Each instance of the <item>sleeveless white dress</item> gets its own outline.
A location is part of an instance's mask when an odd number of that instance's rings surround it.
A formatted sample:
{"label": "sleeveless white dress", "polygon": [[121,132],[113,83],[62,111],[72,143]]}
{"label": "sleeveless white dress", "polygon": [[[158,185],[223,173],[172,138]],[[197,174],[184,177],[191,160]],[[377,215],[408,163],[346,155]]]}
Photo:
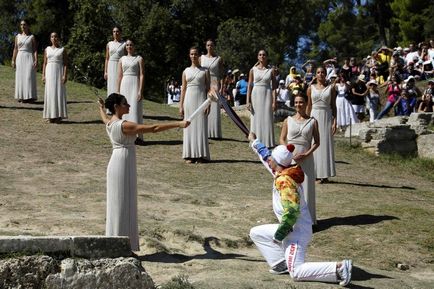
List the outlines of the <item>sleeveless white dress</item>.
{"label": "sleeveless white dress", "polygon": [[266,146],[270,148],[275,146],[274,135],[273,116],[271,83],[272,73],[272,69],[269,68],[265,69],[258,69],[256,66],[252,68],[253,70],[254,84],[251,95],[251,103],[252,111],[250,119],[250,131],[255,133],[258,139]]}
{"label": "sleeveless white dress", "polygon": [[[314,120],[312,117],[302,121],[297,121],[292,117],[287,117],[287,143],[291,143],[295,146],[294,155],[308,151],[310,148],[313,140]],[[303,184],[303,188],[305,200],[308,205],[309,210],[313,223],[316,224],[316,204],[315,181],[316,178],[313,154],[306,158],[299,164],[303,170],[305,176]]]}
{"label": "sleeveless white dress", "polygon": [[313,117],[317,120],[320,139],[320,146],[313,152],[316,174],[316,178],[328,178],[336,175],[335,165],[334,142],[332,131],[332,125],[333,119],[331,107],[331,84],[322,90],[315,89],[315,85],[311,85],[311,92],[312,106],[311,117]]}
{"label": "sleeveless white dress", "polygon": [[[210,156],[207,129],[208,118],[204,113],[200,113],[183,132],[183,149],[182,158],[201,158],[209,160]],[[184,101],[184,119],[188,119],[191,114],[206,100],[206,73],[207,69],[202,67],[198,68],[187,67],[184,71],[187,83]]]}
{"label": "sleeveless white dress", "polygon": [[[143,124],[143,100],[137,101],[139,89],[140,66],[141,56],[122,56],[119,61],[122,63],[122,68],[123,74],[120,87],[120,94],[125,96],[130,107],[129,113],[123,115],[123,119],[139,124]],[[140,134],[139,137],[143,139],[143,134]]]}
{"label": "sleeveless white dress", "polygon": [[112,144],[113,150],[107,169],[107,195],[106,228],[106,236],[129,236],[132,251],[139,251],[139,242],[137,216],[137,177],[135,140],[136,136],[125,135],[122,131],[122,123],[126,120],[118,120],[110,122],[106,125],[106,130]]}
{"label": "sleeveless white dress", "polygon": [[345,97],[349,92],[348,87],[339,83],[337,85],[336,83],[337,93],[336,103],[337,115],[337,126],[340,127],[347,126],[351,124],[349,123],[358,123],[359,121],[355,114],[354,110],[351,104]]}
{"label": "sleeveless white dress", "polygon": [[31,35],[23,35],[19,34],[16,36],[17,40],[18,52],[16,58],[15,65],[16,63],[15,86],[15,99],[20,100],[37,100],[36,83],[36,72],[33,66],[34,61],[33,58],[33,46],[32,42],[35,36]]}
{"label": "sleeveless white dress", "polygon": [[67,105],[65,84],[62,81],[64,70],[63,55],[64,51],[64,47],[54,48],[50,46],[45,49],[47,60],[45,71],[45,86],[44,103],[43,118],[50,119],[60,118],[64,119],[68,118],[67,113]]}
{"label": "sleeveless white dress", "polygon": [[108,45],[109,53],[109,59],[107,69],[107,96],[113,93],[117,92],[118,69],[118,63],[121,57],[125,55],[125,47],[126,43],[122,41],[122,42],[109,41]]}
{"label": "sleeveless white dress", "polygon": [[[208,138],[222,139],[221,118],[220,109],[221,105],[220,105],[219,101],[215,102],[211,102],[210,112],[208,116]],[[205,55],[201,55],[201,66],[208,69],[210,73],[210,81],[211,87],[215,89],[218,93],[220,90],[220,74],[221,76],[220,65],[221,59],[219,56],[213,57],[208,57]]]}

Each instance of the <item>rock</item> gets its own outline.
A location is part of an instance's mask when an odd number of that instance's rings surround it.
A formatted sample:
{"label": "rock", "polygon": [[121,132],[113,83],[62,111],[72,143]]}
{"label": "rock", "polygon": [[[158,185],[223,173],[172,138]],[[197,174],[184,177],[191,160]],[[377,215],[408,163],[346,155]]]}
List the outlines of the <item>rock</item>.
{"label": "rock", "polygon": [[424,158],[434,159],[434,134],[428,134],[426,135],[421,135],[417,138],[418,156]]}
{"label": "rock", "polygon": [[425,125],[426,126],[432,123],[433,119],[433,113],[431,112],[424,112],[422,113],[413,113],[409,116],[408,121],[407,123],[411,124],[412,123],[417,123],[421,125]]}
{"label": "rock", "polygon": [[131,251],[128,237],[85,236],[45,236],[41,237],[25,236],[14,236],[10,237],[4,236],[0,238],[0,253],[6,253],[23,252],[27,254],[34,254],[42,252],[46,254],[60,254],[75,257],[99,258],[108,257],[114,258],[119,257],[126,257],[131,256]]}
{"label": "rock", "polygon": [[59,263],[60,262],[50,257],[41,255],[43,256],[24,256],[16,258],[8,258],[0,260],[0,288],[44,288],[46,277],[60,271]]}
{"label": "rock", "polygon": [[407,123],[411,126],[412,129],[414,129],[417,135],[421,135],[431,133],[428,129],[428,125],[432,123],[433,119],[433,113],[412,113],[409,118]]}
{"label": "rock", "polygon": [[345,136],[346,138],[353,137],[359,137],[359,132],[362,130],[369,129],[370,127],[370,123],[368,122],[362,122],[360,123],[355,123],[350,126],[347,127],[345,131]]}
{"label": "rock", "polygon": [[404,124],[408,121],[408,116],[394,116],[396,117],[391,117],[383,118],[374,122],[373,125],[383,127],[392,126]]}
{"label": "rock", "polygon": [[279,104],[278,107],[274,113],[274,122],[281,122],[285,120],[288,116],[292,116],[296,113],[295,109],[291,107],[287,107],[287,106],[283,104]]}
{"label": "rock", "polygon": [[62,260],[60,273],[48,275],[45,281],[45,285],[47,289],[59,289],[63,288],[76,289],[104,289],[108,288],[143,289],[148,289],[155,288],[154,282],[141,265],[140,261],[134,258],[120,258],[112,259],[98,259],[94,260],[80,259],[72,259],[70,258]]}
{"label": "rock", "polygon": [[396,153],[403,156],[415,156],[417,153],[417,144],[415,140],[406,140],[394,141],[386,140],[382,140],[378,142],[377,146],[377,150],[376,154],[380,155],[383,154],[387,154]]}

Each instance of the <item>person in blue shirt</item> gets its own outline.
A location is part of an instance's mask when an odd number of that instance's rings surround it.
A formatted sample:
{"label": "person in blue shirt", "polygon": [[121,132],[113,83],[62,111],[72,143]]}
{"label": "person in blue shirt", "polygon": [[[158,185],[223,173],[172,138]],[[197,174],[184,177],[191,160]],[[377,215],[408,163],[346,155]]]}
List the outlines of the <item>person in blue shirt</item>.
{"label": "person in blue shirt", "polygon": [[235,97],[235,102],[236,104],[241,105],[246,104],[246,99],[248,83],[244,74],[242,74],[244,73],[240,74],[240,78],[236,85],[237,93]]}

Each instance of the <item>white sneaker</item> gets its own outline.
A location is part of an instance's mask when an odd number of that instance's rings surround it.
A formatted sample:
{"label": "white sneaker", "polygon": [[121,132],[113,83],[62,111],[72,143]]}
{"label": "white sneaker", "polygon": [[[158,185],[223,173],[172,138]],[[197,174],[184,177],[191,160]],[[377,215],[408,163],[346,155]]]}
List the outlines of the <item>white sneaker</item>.
{"label": "white sneaker", "polygon": [[277,275],[284,274],[288,273],[288,270],[287,265],[285,260],[283,260],[273,266],[272,267],[269,271],[271,273]]}
{"label": "white sneaker", "polygon": [[352,260],[348,260],[346,259],[342,261],[342,264],[338,271],[339,277],[340,275],[340,280],[339,285],[344,286],[350,283],[351,279],[352,267]]}

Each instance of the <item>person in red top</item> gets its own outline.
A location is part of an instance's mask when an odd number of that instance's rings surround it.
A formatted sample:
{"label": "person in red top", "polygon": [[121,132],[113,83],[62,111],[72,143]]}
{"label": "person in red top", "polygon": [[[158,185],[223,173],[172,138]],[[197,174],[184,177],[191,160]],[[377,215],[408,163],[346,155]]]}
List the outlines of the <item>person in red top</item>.
{"label": "person in red top", "polygon": [[395,103],[399,97],[402,89],[400,84],[401,80],[400,79],[397,75],[393,75],[387,86],[386,92],[387,94],[387,100],[386,104],[383,109],[378,115],[376,119],[377,120],[381,119],[384,115],[385,115],[393,108]]}

